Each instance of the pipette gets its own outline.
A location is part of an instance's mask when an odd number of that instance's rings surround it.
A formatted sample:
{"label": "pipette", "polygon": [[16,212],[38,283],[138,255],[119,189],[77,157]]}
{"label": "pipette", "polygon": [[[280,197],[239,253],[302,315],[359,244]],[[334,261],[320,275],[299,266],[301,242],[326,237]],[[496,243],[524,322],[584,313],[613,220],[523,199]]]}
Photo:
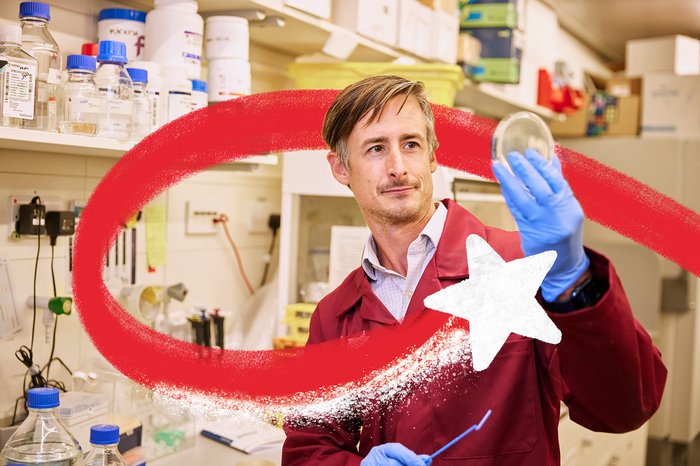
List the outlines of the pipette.
{"label": "pipette", "polygon": [[475,430],[480,430],[483,425],[490,415],[493,412],[489,409],[479,423],[471,426],[464,432],[455,438],[424,460],[426,464],[430,463],[433,459],[451,447],[455,444],[460,440]]}

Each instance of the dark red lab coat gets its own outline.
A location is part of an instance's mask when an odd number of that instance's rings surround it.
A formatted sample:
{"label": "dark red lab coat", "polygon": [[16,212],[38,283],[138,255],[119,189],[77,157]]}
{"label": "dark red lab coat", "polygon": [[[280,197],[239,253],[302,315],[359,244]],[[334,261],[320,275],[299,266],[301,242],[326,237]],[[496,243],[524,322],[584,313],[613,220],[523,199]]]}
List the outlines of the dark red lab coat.
{"label": "dark red lab coat", "polygon": [[[561,400],[568,405],[571,418],[589,429],[608,432],[623,432],[635,429],[646,421],[658,408],[666,378],[666,369],[648,334],[634,318],[619,279],[608,259],[587,249],[593,275],[609,283],[608,291],[595,306],[565,314],[549,314],[562,333],[561,344],[553,345],[512,334],[490,366],[481,373],[457,367],[445,370],[443,378],[435,381],[426,389],[417,390],[394,407],[379,407],[371,414],[345,423],[292,429],[288,426],[282,459],[282,465],[357,465],[373,446],[398,441],[419,454],[431,454],[476,422],[490,409],[494,411],[482,430],[462,440],[433,461],[433,465],[503,466],[540,466],[560,464],[558,425]],[[437,249],[414,292],[403,325],[407,325],[421,313],[430,311],[423,304],[424,297],[468,277],[465,241],[469,234],[479,234],[507,261],[522,257],[519,234],[485,226],[460,206],[446,199],[448,211],[445,227]],[[342,284],[319,303],[311,321],[309,344],[355,335],[379,326],[400,325],[374,294],[361,266],[350,274]]]}

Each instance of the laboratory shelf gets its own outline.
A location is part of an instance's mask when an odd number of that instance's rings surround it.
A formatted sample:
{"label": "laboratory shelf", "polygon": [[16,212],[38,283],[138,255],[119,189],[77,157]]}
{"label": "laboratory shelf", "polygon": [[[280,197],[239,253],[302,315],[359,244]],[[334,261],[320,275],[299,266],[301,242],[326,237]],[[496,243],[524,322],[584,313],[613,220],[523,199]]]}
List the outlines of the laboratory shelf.
{"label": "laboratory shelf", "polygon": [[[119,158],[136,144],[131,142],[122,142],[106,138],[75,135],[14,128],[0,127],[0,149],[5,149],[21,151],[38,152]],[[278,160],[276,155],[256,155],[233,163],[276,165]]]}
{"label": "laboratory shelf", "polygon": [[547,108],[533,104],[528,104],[517,101],[504,95],[496,89],[490,88],[488,83],[483,84],[475,83],[467,79],[462,89],[458,91],[455,100],[455,107],[467,107],[474,111],[474,113],[496,119],[500,119],[509,114],[520,111],[529,111],[535,113],[546,121],[557,120],[562,121],[565,117]]}
{"label": "laboratory shelf", "polygon": [[[250,31],[251,41],[274,50],[283,51],[295,56],[313,54],[321,51],[324,45],[332,33],[341,34],[344,42],[353,41],[358,44],[348,60],[378,62],[391,61],[399,57],[408,56],[420,61],[426,60],[406,51],[401,51],[343,28],[327,20],[286,5],[280,0],[199,0],[199,14],[204,17],[216,14],[235,14],[235,10],[258,10],[269,16],[278,16],[284,18],[287,23],[281,28],[272,26],[251,24]],[[147,11],[153,8],[153,0],[115,0],[121,4]]]}

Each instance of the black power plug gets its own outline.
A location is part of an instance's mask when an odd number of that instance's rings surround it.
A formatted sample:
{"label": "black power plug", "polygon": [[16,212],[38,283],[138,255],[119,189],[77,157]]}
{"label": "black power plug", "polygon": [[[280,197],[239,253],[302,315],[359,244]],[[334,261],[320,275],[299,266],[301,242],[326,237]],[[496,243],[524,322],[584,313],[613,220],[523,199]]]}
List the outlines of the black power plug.
{"label": "black power plug", "polygon": [[272,230],[273,234],[274,235],[275,235],[280,226],[281,222],[281,216],[278,214],[271,214],[268,221],[268,227]]}
{"label": "black power plug", "polygon": [[30,204],[24,204],[19,206],[19,217],[15,225],[15,230],[18,235],[42,235],[46,233],[44,224],[45,220],[45,207],[38,198],[34,198]]}
{"label": "black power plug", "polygon": [[51,211],[46,214],[45,222],[46,232],[50,239],[52,247],[56,244],[56,238],[59,236],[69,236],[74,234],[75,230],[75,214],[71,211]]}

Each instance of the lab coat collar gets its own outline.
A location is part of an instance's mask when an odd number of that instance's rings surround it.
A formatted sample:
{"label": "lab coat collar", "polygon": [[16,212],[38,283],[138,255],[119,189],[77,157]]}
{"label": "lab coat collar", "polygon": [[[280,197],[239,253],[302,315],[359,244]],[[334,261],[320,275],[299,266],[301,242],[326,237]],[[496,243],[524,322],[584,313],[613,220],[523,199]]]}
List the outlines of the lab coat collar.
{"label": "lab coat collar", "polygon": [[[466,257],[466,237],[470,234],[477,234],[486,238],[486,231],[484,225],[470,213],[450,199],[442,200],[447,209],[447,217],[441,238],[434,256],[428,265],[415,290],[414,297],[411,301],[404,321],[413,319],[423,307],[422,296],[427,296],[426,291],[435,292],[442,288],[440,284],[440,279],[464,279],[468,277],[468,269]],[[339,318],[344,314],[357,306],[359,301],[358,317],[389,325],[394,325],[398,323],[372,291],[368,278],[362,267],[357,267],[344,281],[338,288],[343,294],[336,299],[336,313]]]}

